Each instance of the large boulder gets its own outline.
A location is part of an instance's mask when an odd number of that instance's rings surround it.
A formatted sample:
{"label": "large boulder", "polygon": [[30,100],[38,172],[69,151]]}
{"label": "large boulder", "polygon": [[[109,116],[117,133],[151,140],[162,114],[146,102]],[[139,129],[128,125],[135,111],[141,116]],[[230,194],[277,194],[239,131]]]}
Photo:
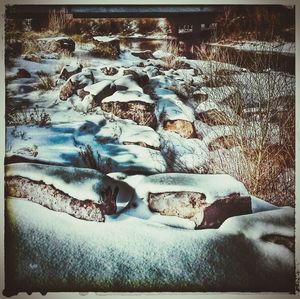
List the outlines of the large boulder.
{"label": "large boulder", "polygon": [[141,199],[148,202],[150,210],[168,216],[176,216],[189,219],[195,222],[195,229],[213,228],[217,228],[229,217],[248,214],[252,214],[251,199],[244,185],[229,175],[223,174],[217,175],[168,173],[169,174],[159,174],[150,176],[146,178],[140,183],[136,189],[136,199],[137,203]]}
{"label": "large boulder", "polygon": [[103,111],[110,112],[119,117],[125,119],[130,119],[134,121],[138,124],[152,127],[156,127],[156,118],[154,112],[155,107],[154,102],[149,96],[138,91],[116,91],[113,95],[102,100],[101,105]]}
{"label": "large boulder", "polygon": [[70,77],[66,82],[61,88],[60,92],[59,97],[61,100],[65,101],[70,97],[76,93],[78,94],[86,86],[94,84],[94,76],[93,74],[90,70],[86,69],[85,70],[81,72]]}

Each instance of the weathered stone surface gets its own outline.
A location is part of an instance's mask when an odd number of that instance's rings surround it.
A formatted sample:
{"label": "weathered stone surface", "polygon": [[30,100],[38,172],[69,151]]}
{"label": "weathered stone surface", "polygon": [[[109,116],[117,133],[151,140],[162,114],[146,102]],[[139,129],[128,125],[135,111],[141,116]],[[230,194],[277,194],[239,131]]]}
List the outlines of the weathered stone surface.
{"label": "weathered stone surface", "polygon": [[75,83],[74,83],[70,80],[68,80],[62,87],[60,91],[59,97],[61,101],[62,100],[65,101],[74,94],[75,94],[76,90],[76,88]]}
{"label": "weathered stone surface", "polygon": [[195,192],[186,192],[176,192],[154,193],[149,193],[148,198],[149,207],[150,209],[163,215],[174,216],[185,218],[190,218],[194,217],[197,213],[202,213],[207,204],[205,200],[205,195],[201,193]]}
{"label": "weathered stone surface", "polygon": [[102,191],[102,197],[104,200],[101,204],[89,199],[81,200],[75,198],[54,187],[53,185],[48,185],[41,181],[36,181],[20,176],[6,177],[6,192],[8,196],[25,198],[31,201],[42,205],[52,210],[67,213],[77,218],[93,221],[103,222],[105,219],[105,215],[108,215],[116,213],[116,198],[119,191],[117,187],[113,192],[110,187]]}
{"label": "weathered stone surface", "polygon": [[24,60],[26,60],[34,62],[39,63],[41,62],[41,58],[38,55],[34,54],[25,54],[21,56]]}
{"label": "weathered stone surface", "polygon": [[198,114],[197,118],[203,122],[211,126],[218,125],[236,125],[236,123],[232,120],[222,111],[220,111],[216,109],[212,109],[207,111],[199,113]]}
{"label": "weathered stone surface", "polygon": [[180,120],[165,120],[163,126],[164,130],[173,132],[177,133],[181,136],[185,138],[191,138],[195,136],[195,134],[194,127],[192,123],[186,120],[182,120],[178,119]]}
{"label": "weathered stone surface", "polygon": [[21,68],[22,69],[19,69],[16,76],[18,77],[16,78],[31,78],[31,74],[25,69]]}
{"label": "weathered stone surface", "polygon": [[101,103],[101,109],[107,112],[110,112],[119,117],[125,119],[130,119],[136,122],[137,124],[149,126],[155,128],[157,123],[154,111],[155,107],[154,104],[150,104],[148,103],[135,101],[121,102],[114,101],[114,102]]}
{"label": "weathered stone surface", "polygon": [[196,229],[217,228],[228,218],[239,215],[252,214],[251,203],[251,197],[246,196],[242,196],[238,193],[232,194],[225,198],[221,198],[210,204],[207,203],[205,194],[197,192],[192,192],[183,191],[179,192],[148,193],[148,203],[151,210],[167,216],[176,216],[189,219],[195,222],[196,226]]}
{"label": "weathered stone surface", "polygon": [[60,99],[64,101],[68,99],[70,97],[77,92],[78,95],[82,92],[80,90],[89,85],[92,85],[94,82],[94,77],[92,72],[87,70],[84,70],[86,71],[74,75],[70,77],[62,87],[59,95]]}
{"label": "weathered stone surface", "polygon": [[151,51],[152,50],[147,50],[143,51],[132,51],[131,53],[132,55],[140,58],[141,59],[145,60],[150,59],[154,59],[154,57]]}
{"label": "weathered stone surface", "polygon": [[66,81],[67,80],[72,76],[76,74],[81,72],[83,67],[81,64],[80,64],[75,67],[65,66],[61,71],[59,78]]}
{"label": "weathered stone surface", "polygon": [[112,76],[118,73],[118,69],[114,67],[103,67],[105,68],[101,68],[101,70],[104,74],[108,76]]}
{"label": "weathered stone surface", "polygon": [[209,143],[208,146],[209,151],[214,151],[220,149],[229,149],[231,148],[239,145],[238,140],[232,136],[221,136],[217,138]]}

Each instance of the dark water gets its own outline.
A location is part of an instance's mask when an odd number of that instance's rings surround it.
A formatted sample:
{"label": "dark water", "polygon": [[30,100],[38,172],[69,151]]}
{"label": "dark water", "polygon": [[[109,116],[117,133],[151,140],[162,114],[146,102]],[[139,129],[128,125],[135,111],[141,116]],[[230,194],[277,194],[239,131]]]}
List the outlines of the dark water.
{"label": "dark water", "polygon": [[[228,47],[209,46],[204,40],[191,39],[183,40],[185,39],[163,40],[137,39],[121,39],[121,46],[134,50],[150,50],[153,52],[160,49],[166,49],[169,42],[171,42],[177,45],[179,51],[179,55],[187,57],[189,59],[198,59],[197,52],[200,47],[207,59],[212,56],[214,60],[216,60],[233,64],[246,68],[254,72],[260,72],[269,69],[286,72],[295,75],[295,55],[278,53],[270,52],[272,53],[240,50]],[[211,55],[211,51],[218,51],[218,55]]]}

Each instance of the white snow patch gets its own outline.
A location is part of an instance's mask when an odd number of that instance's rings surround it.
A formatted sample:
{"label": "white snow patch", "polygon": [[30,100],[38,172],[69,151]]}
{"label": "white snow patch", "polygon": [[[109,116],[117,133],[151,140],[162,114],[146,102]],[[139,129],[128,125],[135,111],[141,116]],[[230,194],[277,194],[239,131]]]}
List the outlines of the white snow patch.
{"label": "white snow patch", "polygon": [[155,92],[159,98],[159,99],[156,106],[156,115],[158,120],[163,112],[164,116],[164,120],[186,120],[192,123],[195,119],[194,113],[193,109],[183,103],[175,93],[170,90],[161,88],[155,88]]}
{"label": "white snow patch", "polygon": [[146,103],[153,104],[154,102],[150,97],[149,95],[141,93],[142,92],[132,90],[130,91],[118,91],[116,92],[112,95],[102,100],[102,103],[115,102],[142,102]]}
{"label": "white snow patch", "polygon": [[173,173],[168,173],[164,174],[159,174],[146,177],[136,188],[136,198],[147,199],[149,192],[154,193],[175,192],[186,191],[197,192],[205,194],[207,203],[211,203],[220,198],[225,197],[233,193],[240,193],[241,196],[248,196],[249,194],[244,185],[232,177],[226,174],[195,174]]}
{"label": "white snow patch", "polygon": [[94,36],[93,39],[100,42],[106,42],[119,41],[119,38],[118,38],[114,36],[110,37],[111,36]]}
{"label": "white snow patch", "polygon": [[124,90],[129,91],[137,91],[143,93],[143,89],[133,80],[131,75],[126,75],[114,81],[114,83],[116,86],[120,91]]}
{"label": "white snow patch", "polygon": [[95,83],[91,85],[86,86],[84,89],[84,91],[88,92],[94,96],[98,94],[105,88],[112,85],[113,83],[113,81],[111,80],[102,80],[101,82]]}

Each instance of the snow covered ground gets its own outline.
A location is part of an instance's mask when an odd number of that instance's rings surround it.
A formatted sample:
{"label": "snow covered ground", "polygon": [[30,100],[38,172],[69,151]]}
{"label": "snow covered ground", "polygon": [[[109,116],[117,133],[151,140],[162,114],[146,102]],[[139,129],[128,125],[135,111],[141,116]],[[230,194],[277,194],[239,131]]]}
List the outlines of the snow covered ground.
{"label": "snow covered ground", "polygon": [[[229,119],[237,116],[225,101],[237,91],[229,86],[217,87],[201,87],[211,72],[212,63],[215,68],[231,71],[244,88],[241,92],[246,103],[256,97],[254,84],[247,85],[249,74],[238,67],[229,64],[180,58],[182,69],[168,69],[163,58],[170,54],[162,51],[153,52],[154,59],[142,59],[131,54],[130,49],[123,49],[119,59],[113,60],[91,57],[89,51],[93,45],[77,44],[73,56],[56,59],[42,58],[40,63],[18,58],[14,67],[6,69],[7,85],[7,108],[6,147],[7,177],[20,176],[50,185],[80,200],[89,199],[99,203],[100,187],[106,184],[117,185],[120,191],[117,198],[118,215],[106,215],[104,223],[84,221],[63,213],[53,211],[22,198],[10,197],[6,199],[7,235],[7,292],[32,290],[63,291],[279,291],[288,292],[294,289],[294,253],[283,244],[266,241],[265,236],[274,235],[289,238],[294,238],[294,209],[289,207],[279,208],[251,195],[242,183],[227,175],[212,175],[204,174],[210,156],[209,144],[221,137],[235,133],[235,125],[220,124],[209,125],[197,119],[199,114],[214,110],[224,113]],[[165,216],[151,210],[146,202],[149,192],[163,193],[180,191],[204,193],[208,204],[235,193],[250,197],[252,214],[236,216],[227,219],[218,229],[196,230],[192,220],[175,216]],[[131,119],[130,108],[141,115],[151,106],[157,122],[156,128],[139,124]],[[293,89],[294,77],[282,73],[275,82],[280,96],[288,95],[288,91],[280,87],[288,83]],[[77,88],[64,101],[60,100],[62,89],[70,82]],[[81,66],[83,70],[66,81],[59,77],[64,66],[69,73]],[[49,90],[40,89],[40,81],[43,76],[51,77],[54,83]],[[101,104],[119,103],[109,112],[102,111]],[[16,78],[19,69],[26,69],[31,75],[26,78]],[[190,138],[182,137],[178,132],[188,129],[193,130]],[[188,82],[192,92],[184,99],[184,84]],[[271,77],[263,73],[257,73],[257,83]],[[208,97],[204,99],[196,99],[197,92]],[[109,41],[115,37],[103,37],[101,41]],[[127,119],[116,108],[126,111]],[[259,134],[259,128],[253,134]]]}
{"label": "snow covered ground", "polygon": [[[222,45],[235,48],[235,49],[249,51],[257,51],[272,52],[274,53],[279,52],[281,53],[295,55],[296,46],[294,42],[287,43],[285,42],[276,42],[256,41],[236,41],[238,42],[234,42],[225,44],[221,44]],[[221,45],[218,43],[212,43],[212,45],[216,45],[220,46]]]}

